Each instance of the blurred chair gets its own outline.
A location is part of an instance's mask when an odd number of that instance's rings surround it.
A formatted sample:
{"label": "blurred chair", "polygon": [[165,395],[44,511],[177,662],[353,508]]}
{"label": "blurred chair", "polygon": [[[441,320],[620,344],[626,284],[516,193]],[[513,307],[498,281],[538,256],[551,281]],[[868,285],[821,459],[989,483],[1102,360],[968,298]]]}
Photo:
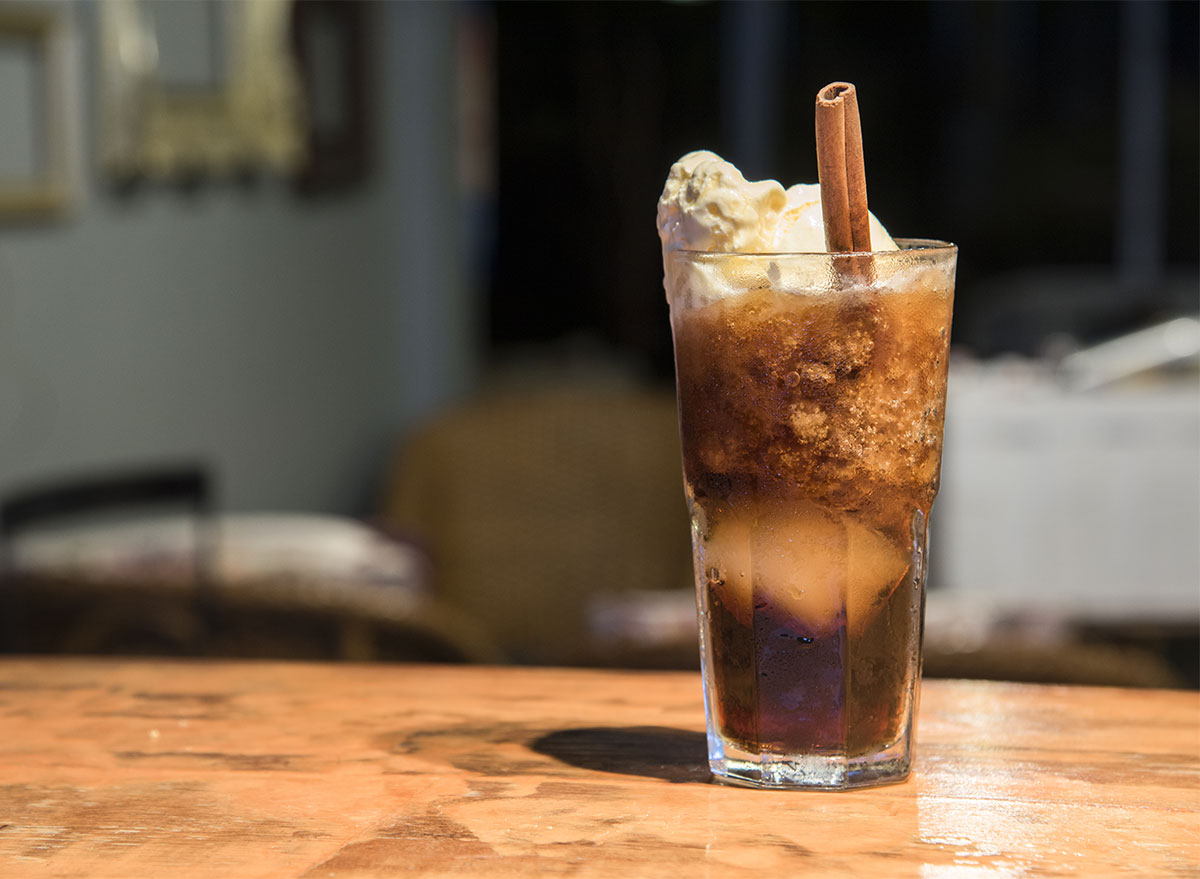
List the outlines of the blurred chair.
{"label": "blurred chair", "polygon": [[596,608],[611,620],[614,600],[670,590],[692,589],[689,527],[682,487],[676,408],[671,392],[598,383],[562,381],[554,385],[496,391],[423,425],[398,449],[382,501],[382,514],[388,525],[409,530],[426,543],[432,561],[434,586],[439,599],[488,628],[510,660],[529,663],[676,666],[698,665],[693,609],[686,639],[633,642],[596,628]]}
{"label": "blurred chair", "polygon": [[[200,653],[214,614],[211,578],[211,540],[212,502],[209,476],[202,466],[191,464],[104,474],[28,487],[0,501],[0,599],[3,609],[3,649],[7,651],[70,652]],[[192,527],[189,558],[185,559],[183,601],[179,593],[168,595],[135,577],[98,590],[81,581],[77,570],[70,576],[37,576],[18,564],[16,542],[19,537],[69,522],[99,522],[168,509],[187,510]],[[178,570],[171,579],[179,582]]]}
{"label": "blurred chair", "polygon": [[198,655],[267,659],[422,661],[489,661],[499,656],[484,632],[426,595],[424,558],[417,549],[346,517],[293,513],[215,514],[209,477],[202,467],[187,466],[108,474],[22,490],[0,502],[0,610],[4,619],[4,651],[86,654]]}

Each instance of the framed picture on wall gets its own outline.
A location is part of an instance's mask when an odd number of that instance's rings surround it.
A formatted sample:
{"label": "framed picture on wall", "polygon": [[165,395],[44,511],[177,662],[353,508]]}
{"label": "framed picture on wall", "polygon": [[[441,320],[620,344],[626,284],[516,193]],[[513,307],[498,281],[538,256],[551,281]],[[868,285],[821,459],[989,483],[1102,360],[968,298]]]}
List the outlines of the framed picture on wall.
{"label": "framed picture on wall", "polygon": [[[304,159],[304,108],[290,37],[293,0],[200,0],[189,4],[136,0],[103,0],[99,3],[100,163],[109,176],[118,182],[136,179],[177,180],[265,171],[291,175]],[[210,63],[193,65],[198,56]]]}
{"label": "framed picture on wall", "polygon": [[292,20],[292,38],[308,114],[306,157],[292,180],[296,190],[305,194],[318,194],[341,190],[358,184],[367,176],[370,166],[369,71],[367,67],[369,17],[373,11],[364,0],[305,0],[294,5]]}
{"label": "framed picture on wall", "polygon": [[70,184],[69,87],[69,23],[61,8],[0,4],[0,119],[5,120],[0,127],[0,220],[46,217],[64,213],[70,204],[71,188]]}

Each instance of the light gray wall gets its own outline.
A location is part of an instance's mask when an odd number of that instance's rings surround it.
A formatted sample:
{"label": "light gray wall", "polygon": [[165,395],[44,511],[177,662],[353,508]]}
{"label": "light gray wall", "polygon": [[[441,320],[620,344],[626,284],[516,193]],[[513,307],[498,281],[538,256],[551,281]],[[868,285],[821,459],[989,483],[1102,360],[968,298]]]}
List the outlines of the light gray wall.
{"label": "light gray wall", "polygon": [[452,165],[454,4],[376,4],[373,76],[378,165],[369,187],[335,198],[302,201],[281,181],[264,178],[249,186],[214,180],[189,193],[151,184],[119,197],[102,181],[94,159],[96,97],[91,82],[96,49],[95,7],[88,3],[64,3],[79,33],[71,79],[77,92],[75,128],[82,135],[83,169],[75,211],[60,222],[0,225],[0,494],[21,483],[88,470],[191,457],[207,460],[219,475],[221,504],[229,508],[360,512],[393,439],[416,419],[470,387],[474,377],[474,313],[461,275]]}

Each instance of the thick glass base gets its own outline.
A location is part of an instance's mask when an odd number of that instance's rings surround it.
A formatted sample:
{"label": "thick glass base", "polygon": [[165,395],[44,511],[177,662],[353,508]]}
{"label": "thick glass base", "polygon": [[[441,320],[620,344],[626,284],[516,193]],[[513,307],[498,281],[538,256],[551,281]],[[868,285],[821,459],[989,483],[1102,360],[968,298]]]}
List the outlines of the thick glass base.
{"label": "thick glass base", "polygon": [[785,755],[770,753],[750,753],[716,736],[709,735],[709,768],[719,782],[749,787],[771,789],[843,790],[861,787],[900,783],[908,778],[911,766],[910,753],[905,741],[871,754],[851,756],[832,754]]}

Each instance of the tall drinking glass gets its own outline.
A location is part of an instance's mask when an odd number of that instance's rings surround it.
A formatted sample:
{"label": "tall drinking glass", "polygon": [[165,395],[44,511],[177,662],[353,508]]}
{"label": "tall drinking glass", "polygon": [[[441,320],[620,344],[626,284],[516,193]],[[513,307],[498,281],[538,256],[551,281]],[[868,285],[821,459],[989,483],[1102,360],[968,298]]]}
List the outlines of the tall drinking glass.
{"label": "tall drinking glass", "polygon": [[691,517],[711,769],[723,780],[763,787],[842,788],[901,781],[909,774],[920,680],[928,519],[939,481],[949,339],[957,248],[943,241],[900,240],[900,250],[867,254],[818,253],[754,254],[669,251],[664,260],[674,339],[685,487]]}

